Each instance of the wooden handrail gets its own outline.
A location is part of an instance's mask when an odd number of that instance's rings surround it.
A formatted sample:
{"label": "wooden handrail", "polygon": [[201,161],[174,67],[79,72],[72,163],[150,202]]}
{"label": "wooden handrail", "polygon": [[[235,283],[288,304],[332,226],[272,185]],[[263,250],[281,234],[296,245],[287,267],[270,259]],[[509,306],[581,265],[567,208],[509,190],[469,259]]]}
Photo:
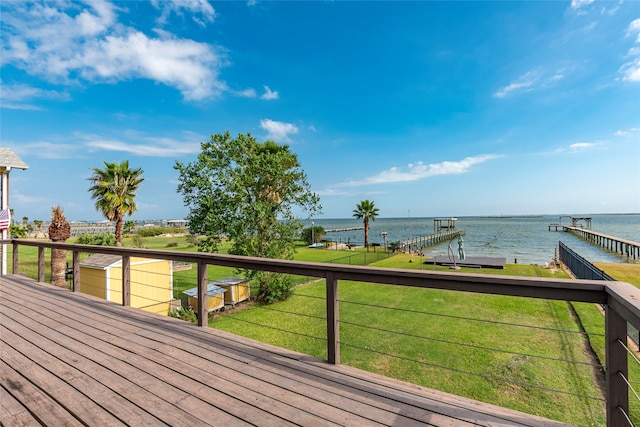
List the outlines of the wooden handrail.
{"label": "wooden handrail", "polygon": [[261,271],[284,273],[311,277],[326,278],[330,272],[336,280],[348,280],[375,283],[490,294],[606,304],[607,296],[605,290],[606,282],[591,280],[577,280],[480,274],[459,273],[424,270],[411,270],[298,261],[249,257],[235,255],[192,252],[84,245],[26,240],[10,240],[20,245],[36,247],[56,248],[79,252],[100,253],[122,256],[141,257],[207,264]]}
{"label": "wooden handrail", "polygon": [[[73,290],[78,292],[80,281],[79,254],[83,252],[118,255],[123,258],[123,284],[128,284],[130,271],[129,265],[131,257],[139,257],[196,263],[198,267],[198,325],[207,327],[207,265],[213,265],[324,278],[326,282],[327,340],[328,362],[335,364],[340,364],[338,292],[340,280],[345,280],[446,290],[602,304],[606,306],[605,331],[606,337],[607,427],[624,425],[624,416],[629,410],[627,378],[628,374],[626,342],[627,322],[640,330],[640,289],[624,282],[523,277],[397,269],[329,264],[238,256],[234,255],[116,247],[109,247],[12,239],[0,242],[13,245],[13,273],[18,272],[19,246],[38,247],[38,279],[44,281],[44,248],[69,250],[73,252]],[[128,292],[125,285],[123,289],[123,304],[128,305]]]}

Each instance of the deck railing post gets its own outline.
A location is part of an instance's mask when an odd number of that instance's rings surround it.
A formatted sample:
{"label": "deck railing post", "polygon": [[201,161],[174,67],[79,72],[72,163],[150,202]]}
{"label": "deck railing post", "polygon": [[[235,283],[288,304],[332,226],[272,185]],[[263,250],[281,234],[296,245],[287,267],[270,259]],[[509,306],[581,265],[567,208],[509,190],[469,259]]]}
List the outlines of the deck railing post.
{"label": "deck railing post", "polygon": [[340,364],[339,330],[339,316],[338,293],[338,282],[333,273],[328,272],[326,276],[326,296],[327,330],[327,347],[328,362],[332,364]]}
{"label": "deck railing post", "polygon": [[207,283],[208,279],[207,272],[207,265],[204,261],[199,261],[198,264],[198,313],[198,326],[208,326],[208,306]]}
{"label": "deck railing post", "polygon": [[130,284],[130,256],[126,255],[122,255],[122,306],[130,306],[131,289]]}
{"label": "deck railing post", "polygon": [[12,246],[13,250],[12,251],[12,274],[18,274],[18,266],[19,252],[18,248],[19,246],[15,241]]}
{"label": "deck railing post", "polygon": [[606,386],[607,402],[606,406],[607,422],[607,427],[614,427],[627,425],[625,414],[629,414],[629,392],[627,384],[625,380],[628,378],[628,357],[626,349],[627,331],[627,321],[618,313],[609,304],[606,308],[605,323],[606,347]]}
{"label": "deck railing post", "polygon": [[40,282],[44,282],[45,280],[45,261],[44,257],[45,249],[43,246],[39,246],[38,249],[38,281]]}
{"label": "deck railing post", "polygon": [[72,269],[73,273],[72,284],[72,288],[73,292],[80,292],[80,254],[78,250],[73,250],[72,255]]}

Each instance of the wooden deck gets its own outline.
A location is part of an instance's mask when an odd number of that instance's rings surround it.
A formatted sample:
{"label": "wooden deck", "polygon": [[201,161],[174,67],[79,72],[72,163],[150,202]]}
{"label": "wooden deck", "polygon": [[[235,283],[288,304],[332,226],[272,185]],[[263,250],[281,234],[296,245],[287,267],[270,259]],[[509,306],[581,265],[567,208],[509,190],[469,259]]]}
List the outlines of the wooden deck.
{"label": "wooden deck", "polygon": [[368,426],[372,425],[401,426],[425,425],[434,426],[558,426],[562,424],[409,384],[341,365],[333,365],[315,358],[229,334],[63,290],[16,275],[0,276],[0,423],[6,426],[39,425],[86,425],[95,426],[128,425],[304,426]]}

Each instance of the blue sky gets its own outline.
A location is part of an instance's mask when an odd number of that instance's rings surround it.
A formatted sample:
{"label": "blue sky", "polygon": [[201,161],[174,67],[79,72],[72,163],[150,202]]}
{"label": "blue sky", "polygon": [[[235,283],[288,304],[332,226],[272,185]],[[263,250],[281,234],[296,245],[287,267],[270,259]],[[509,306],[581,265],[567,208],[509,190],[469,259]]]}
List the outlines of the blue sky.
{"label": "blue sky", "polygon": [[176,160],[191,162],[209,135],[227,130],[289,144],[298,157],[314,191],[320,194],[324,218],[350,217],[358,201],[372,199],[383,217],[542,214],[640,213],[640,1],[451,2],[355,2],[169,1],[32,3],[21,1],[2,1],[0,146],[13,149],[30,168],[11,171],[10,204],[18,218],[48,219],[52,205],[62,205],[69,220],[102,220],[88,192],[91,167],[103,167],[103,161],[129,160],[130,166],[143,168],[145,180],[137,196],[138,211],[132,219],[181,219],[188,213],[177,190]]}

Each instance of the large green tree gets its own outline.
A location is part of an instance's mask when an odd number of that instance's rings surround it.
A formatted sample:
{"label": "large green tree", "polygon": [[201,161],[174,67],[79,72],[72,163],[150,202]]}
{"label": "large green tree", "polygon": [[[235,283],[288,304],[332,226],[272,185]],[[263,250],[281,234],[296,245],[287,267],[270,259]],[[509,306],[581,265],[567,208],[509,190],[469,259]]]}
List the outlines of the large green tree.
{"label": "large green tree", "polygon": [[[294,215],[294,209],[312,215],[320,212],[319,198],[311,189],[297,156],[287,145],[281,145],[271,141],[259,142],[250,134],[239,134],[233,139],[228,131],[222,134],[212,135],[209,141],[201,143],[201,151],[195,162],[186,164],[176,162],[175,168],[179,173],[179,183],[177,191],[182,194],[185,205],[191,209],[188,217],[190,233],[205,235],[199,242],[199,251],[216,252],[222,236],[228,237],[232,244],[230,254],[271,258],[291,259],[295,251],[295,238],[304,224]],[[287,298],[290,289],[279,275],[244,273],[257,277],[260,287],[258,298],[266,302]]]}
{"label": "large green tree", "polygon": [[353,216],[359,219],[363,219],[364,233],[364,243],[365,247],[368,247],[369,226],[369,222],[375,220],[379,213],[379,209],[375,207],[374,201],[363,200],[355,206],[357,207],[353,212]]}
{"label": "large green tree", "polygon": [[145,178],[142,178],[143,170],[139,168],[130,170],[128,161],[126,160],[121,163],[112,162],[112,163],[104,161],[105,169],[93,168],[93,174],[89,179],[94,184],[90,187],[91,197],[96,200],[95,208],[100,212],[110,221],[115,221],[115,234],[116,246],[122,246],[123,220],[126,214],[132,215],[137,209],[135,202],[135,198],[138,188]]}

